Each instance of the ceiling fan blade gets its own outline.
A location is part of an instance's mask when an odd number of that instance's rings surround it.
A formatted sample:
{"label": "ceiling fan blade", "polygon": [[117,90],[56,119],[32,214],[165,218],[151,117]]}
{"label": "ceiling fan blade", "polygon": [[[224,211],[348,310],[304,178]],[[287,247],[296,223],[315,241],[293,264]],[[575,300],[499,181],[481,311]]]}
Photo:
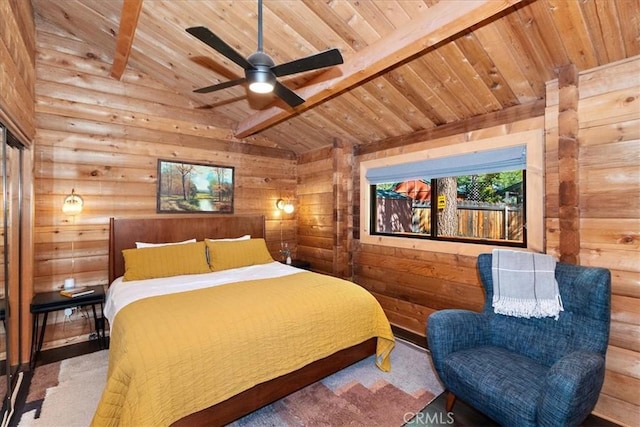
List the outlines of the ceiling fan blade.
{"label": "ceiling fan blade", "polygon": [[295,107],[305,102],[305,100],[300,97],[294,92],[279,82],[277,80],[274,87],[274,93],[284,101],[291,107]]}
{"label": "ceiling fan blade", "polygon": [[246,78],[242,78],[233,80],[213,85],[194,90],[193,92],[198,93],[208,93],[219,90],[223,89],[240,84],[246,82]]}
{"label": "ceiling fan blade", "polygon": [[202,26],[192,27],[186,29],[186,31],[214,49],[238,65],[244,69],[253,68],[253,66],[241,55],[234,49],[214,34],[207,28]]}
{"label": "ceiling fan blade", "polygon": [[341,64],[344,62],[341,54],[339,50],[334,48],[309,56],[274,66],[271,69],[275,76],[279,77],[331,66]]}

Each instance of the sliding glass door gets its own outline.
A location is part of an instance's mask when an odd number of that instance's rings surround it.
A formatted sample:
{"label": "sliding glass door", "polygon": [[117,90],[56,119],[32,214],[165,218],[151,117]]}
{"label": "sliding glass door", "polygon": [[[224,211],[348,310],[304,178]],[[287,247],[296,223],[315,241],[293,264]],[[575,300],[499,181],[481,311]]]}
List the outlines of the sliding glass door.
{"label": "sliding glass door", "polygon": [[2,192],[0,199],[2,210],[0,253],[2,260],[0,267],[0,316],[2,320],[0,328],[0,359],[4,362],[0,368],[2,375],[0,389],[4,397],[2,426],[7,426],[12,410],[12,397],[19,383],[19,372],[21,358],[20,349],[20,292],[22,280],[21,274],[22,268],[21,256],[22,252],[22,239],[21,232],[22,228],[23,182],[23,146],[0,122],[0,140],[2,157],[0,161],[1,174],[0,175]]}

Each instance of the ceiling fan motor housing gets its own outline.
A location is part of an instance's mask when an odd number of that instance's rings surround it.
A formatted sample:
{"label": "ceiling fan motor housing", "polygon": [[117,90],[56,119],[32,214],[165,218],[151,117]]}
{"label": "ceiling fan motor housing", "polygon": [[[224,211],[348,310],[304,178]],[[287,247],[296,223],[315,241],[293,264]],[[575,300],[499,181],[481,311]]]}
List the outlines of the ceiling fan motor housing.
{"label": "ceiling fan motor housing", "polygon": [[270,56],[261,51],[257,51],[250,55],[247,59],[248,62],[255,67],[261,66],[265,66],[267,68],[273,67],[275,65],[273,61]]}
{"label": "ceiling fan motor housing", "polygon": [[272,91],[277,79],[270,68],[274,65],[273,60],[266,54],[260,51],[258,51],[250,55],[246,60],[254,67],[251,69],[249,68],[245,69],[245,77],[251,90],[258,93],[268,93]]}

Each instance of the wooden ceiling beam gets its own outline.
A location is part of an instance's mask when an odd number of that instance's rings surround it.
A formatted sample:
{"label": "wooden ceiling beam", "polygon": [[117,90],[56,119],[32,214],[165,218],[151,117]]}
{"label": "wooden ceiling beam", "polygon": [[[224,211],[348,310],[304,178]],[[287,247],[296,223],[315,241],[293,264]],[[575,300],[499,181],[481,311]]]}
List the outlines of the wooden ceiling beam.
{"label": "wooden ceiling beam", "polygon": [[124,0],[123,3],[119,29],[116,44],[116,49],[114,55],[114,61],[111,69],[110,76],[118,80],[122,77],[128,61],[142,5],[143,0]]}
{"label": "wooden ceiling beam", "polygon": [[346,60],[344,64],[333,67],[310,81],[308,85],[295,91],[307,101],[295,109],[284,109],[274,106],[255,114],[239,123],[235,132],[236,137],[243,138],[265,129],[313,106],[332,96],[360,83],[409,58],[476,24],[501,12],[523,0],[470,0],[462,2],[440,2],[427,9],[421,19],[417,19],[400,28],[378,42],[368,46]]}

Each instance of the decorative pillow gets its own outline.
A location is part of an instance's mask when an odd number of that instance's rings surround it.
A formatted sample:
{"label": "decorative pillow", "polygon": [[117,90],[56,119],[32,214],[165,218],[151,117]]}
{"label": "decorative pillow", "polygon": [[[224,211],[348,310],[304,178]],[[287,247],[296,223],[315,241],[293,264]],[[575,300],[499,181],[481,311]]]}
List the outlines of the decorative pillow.
{"label": "decorative pillow", "polygon": [[207,273],[211,271],[207,262],[205,242],[195,242],[176,245],[168,245],[135,249],[127,249],[122,251],[125,263],[124,281],[148,279],[181,275]]}
{"label": "decorative pillow", "polygon": [[235,238],[230,238],[210,239],[206,239],[204,240],[215,241],[234,241],[249,240],[251,237],[252,236],[248,234]]}
{"label": "decorative pillow", "polygon": [[274,261],[267,248],[264,238],[256,238],[254,239],[231,241],[216,241],[204,239],[209,252],[209,264],[212,271],[219,271],[253,265],[269,263]]}
{"label": "decorative pillow", "polygon": [[196,242],[196,238],[192,238],[194,239],[191,239],[179,242],[161,243],[151,243],[139,242],[135,242],[136,246],[136,248],[159,247],[159,246],[176,245],[190,243]]}

